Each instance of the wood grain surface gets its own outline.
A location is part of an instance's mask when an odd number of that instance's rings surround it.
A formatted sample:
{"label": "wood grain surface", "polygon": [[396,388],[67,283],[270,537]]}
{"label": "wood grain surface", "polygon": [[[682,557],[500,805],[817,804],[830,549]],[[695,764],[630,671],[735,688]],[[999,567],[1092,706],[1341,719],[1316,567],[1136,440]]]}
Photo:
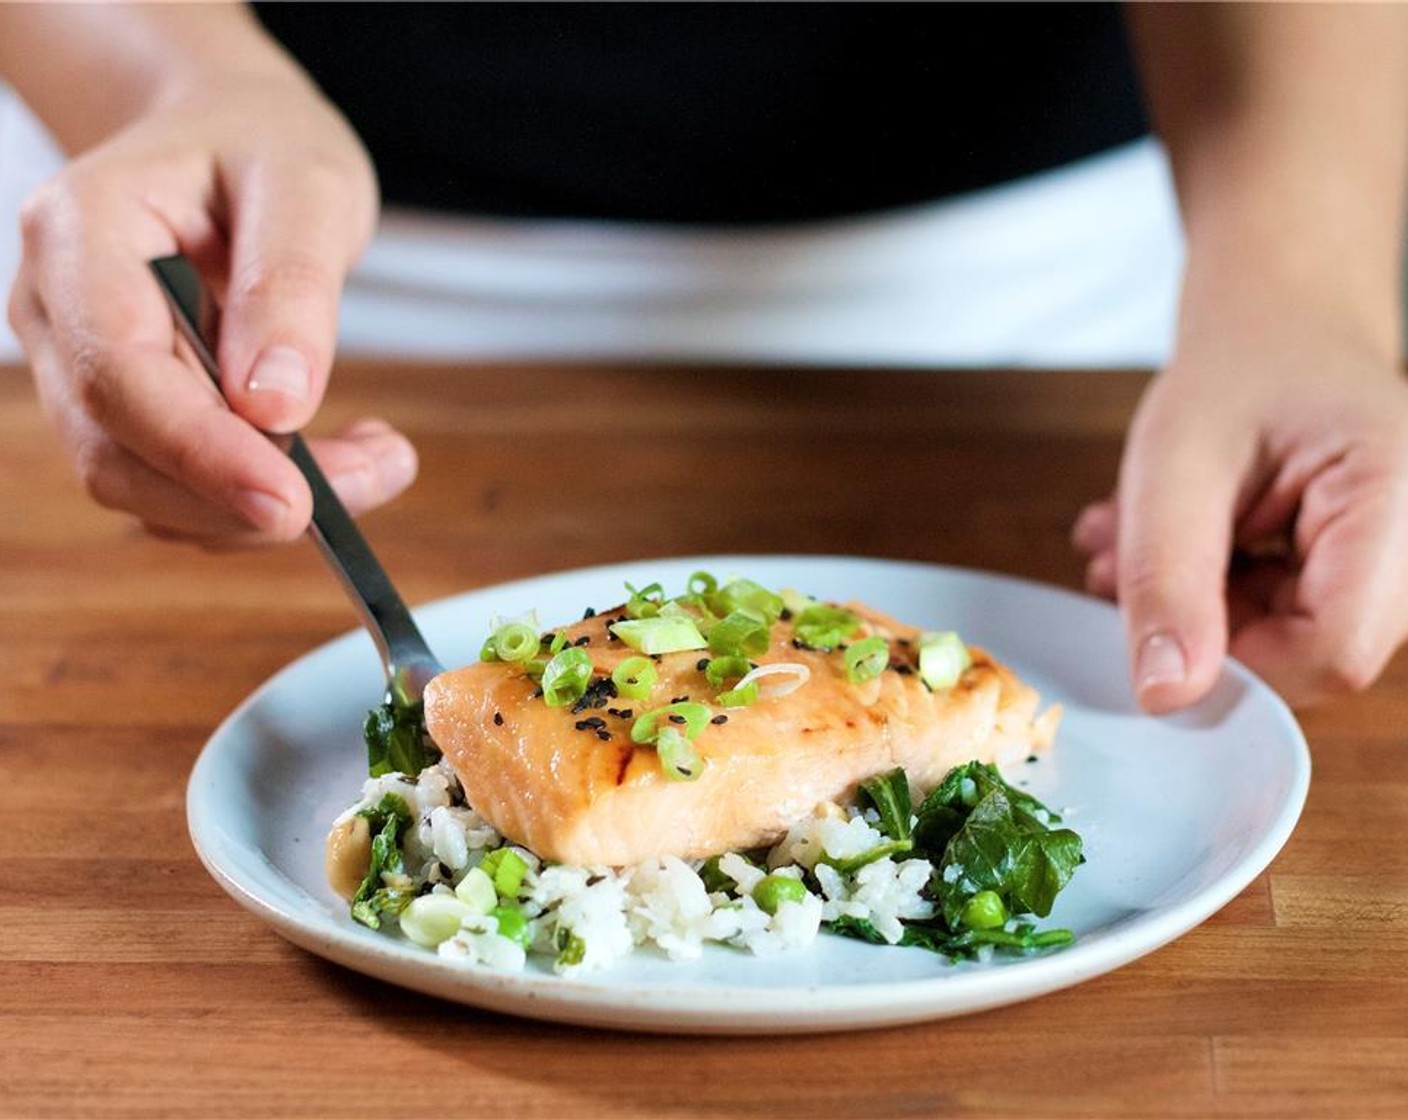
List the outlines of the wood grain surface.
{"label": "wood grain surface", "polygon": [[[223,894],[198,863],[186,835],[182,796],[188,771],[211,729],[267,675],[355,621],[311,546],[219,556],[146,539],[121,516],[96,508],[73,479],[21,370],[0,371],[0,1116],[193,1116],[794,1117],[1049,1116],[1402,1117],[1408,1114],[1408,660],[1400,656],[1375,690],[1305,715],[1316,771],[1303,822],[1271,870],[1202,927],[1147,958],[1066,992],[963,1019],[878,1032],[794,1038],[694,1039],[597,1032],[497,1016],[411,994],[326,963],[285,943]],[[1133,373],[970,373],[516,366],[448,368],[365,362],[341,367],[318,429],[360,414],[381,414],[409,431],[422,451],[422,479],[400,502],[365,519],[366,532],[412,603],[511,578],[579,565],[715,551],[850,553],[962,564],[1076,587],[1081,569],[1066,540],[1076,510],[1112,485],[1123,427],[1146,379]]]}

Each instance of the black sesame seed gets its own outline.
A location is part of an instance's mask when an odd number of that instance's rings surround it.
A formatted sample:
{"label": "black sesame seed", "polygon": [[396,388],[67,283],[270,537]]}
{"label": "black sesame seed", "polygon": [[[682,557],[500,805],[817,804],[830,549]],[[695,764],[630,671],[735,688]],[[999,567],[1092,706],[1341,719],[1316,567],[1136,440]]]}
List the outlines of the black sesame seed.
{"label": "black sesame seed", "polygon": [[632,719],[634,714],[632,709],[622,709],[617,713],[620,718],[625,719]]}
{"label": "black sesame seed", "polygon": [[593,618],[596,614],[595,608],[589,606],[585,610],[582,616],[583,620]]}
{"label": "black sesame seed", "polygon": [[574,647],[581,647],[589,644],[591,640],[590,635],[583,635],[574,642],[572,643]]}
{"label": "black sesame seed", "polygon": [[686,723],[687,721],[685,717],[677,713],[673,713],[668,716],[669,722],[682,725]]}
{"label": "black sesame seed", "polygon": [[542,688],[538,688],[531,694],[531,698],[535,699],[540,698],[544,695]]}
{"label": "black sesame seed", "polygon": [[780,620],[785,621],[790,621],[794,615],[790,609],[784,607],[779,615]]}
{"label": "black sesame seed", "polygon": [[695,667],[697,671],[703,672],[707,669],[710,659],[706,658],[700,658],[697,662]]}
{"label": "black sesame seed", "polygon": [[729,717],[725,714],[721,713],[713,717],[710,722],[715,725],[722,725],[728,722]]}
{"label": "black sesame seed", "polygon": [[598,729],[597,734],[598,739],[602,741],[609,741],[612,739],[612,735],[607,731]]}
{"label": "black sesame seed", "polygon": [[791,639],[791,644],[793,648],[800,649],[807,648],[803,642],[798,638],[795,637]]}
{"label": "black sesame seed", "polygon": [[670,702],[671,704],[677,703],[686,702],[690,699],[688,695],[679,696],[673,697]]}
{"label": "black sesame seed", "polygon": [[1025,761],[1028,763],[1034,763],[1038,761],[1038,755],[1032,754],[1026,757]]}
{"label": "black sesame seed", "polygon": [[585,720],[577,720],[574,725],[575,729],[581,731],[591,729],[590,724]]}
{"label": "black sesame seed", "polygon": [[600,717],[592,716],[582,721],[586,726],[595,729],[600,729],[605,727],[605,720]]}
{"label": "black sesame seed", "polygon": [[895,665],[895,669],[898,674],[907,676],[912,674],[914,670],[910,665],[903,663]]}
{"label": "black sesame seed", "polygon": [[493,717],[493,721],[496,726],[502,726],[505,721],[501,712],[496,711]]}

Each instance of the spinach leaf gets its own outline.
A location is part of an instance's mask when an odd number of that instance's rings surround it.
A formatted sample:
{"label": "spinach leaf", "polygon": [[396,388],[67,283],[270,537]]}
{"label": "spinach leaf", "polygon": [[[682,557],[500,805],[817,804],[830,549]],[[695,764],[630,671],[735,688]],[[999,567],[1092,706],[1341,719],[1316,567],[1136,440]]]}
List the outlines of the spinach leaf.
{"label": "spinach leaf", "polygon": [[975,761],[953,768],[923,802],[919,812],[921,817],[936,810],[942,806],[965,814],[996,789],[1004,791],[1015,810],[1025,817],[1030,817],[1033,823],[1059,823],[1062,818],[1049,810],[1036,798],[1006,783],[995,766]]}
{"label": "spinach leaf", "polygon": [[364,810],[359,814],[367,819],[372,830],[371,857],[368,871],[352,900],[351,913],[355,920],[373,929],[379,929],[384,914],[399,914],[415,895],[415,887],[407,874],[400,845],[401,839],[412,820],[409,808],[401,797],[387,793],[376,806]]}
{"label": "spinach leaf", "polygon": [[1076,866],[1083,862],[1080,838],[1070,829],[1051,830],[1025,807],[1013,803],[1005,785],[992,789],[977,803],[947,845],[930,886],[950,927],[957,929],[965,904],[980,891],[991,890],[1000,896],[1010,914],[1031,913],[1044,917],[1049,914],[1057,893],[1067,884]]}
{"label": "spinach leaf", "polygon": [[861,783],[860,788],[863,797],[871,802],[879,815],[879,827],[881,832],[895,841],[905,841],[911,838],[911,825],[912,809],[909,785],[903,768],[896,768],[890,772],[874,777]]}
{"label": "spinach leaf", "polygon": [[369,771],[372,778],[395,772],[413,777],[442,756],[425,728],[423,704],[399,705],[389,700],[368,712],[363,731],[368,751]]}

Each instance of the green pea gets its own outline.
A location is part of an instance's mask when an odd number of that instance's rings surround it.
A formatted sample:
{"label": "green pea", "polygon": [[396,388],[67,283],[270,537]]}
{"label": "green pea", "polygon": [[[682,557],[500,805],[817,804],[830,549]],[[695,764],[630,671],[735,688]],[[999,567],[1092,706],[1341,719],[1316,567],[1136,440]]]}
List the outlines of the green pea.
{"label": "green pea", "polygon": [[1001,898],[994,890],[984,890],[973,896],[965,905],[960,916],[960,923],[964,926],[977,930],[999,929],[1006,921],[1008,914]]}
{"label": "green pea", "polygon": [[799,879],[779,874],[769,874],[754,887],[752,896],[759,908],[769,915],[774,915],[784,902],[801,902],[807,893],[805,886]]}

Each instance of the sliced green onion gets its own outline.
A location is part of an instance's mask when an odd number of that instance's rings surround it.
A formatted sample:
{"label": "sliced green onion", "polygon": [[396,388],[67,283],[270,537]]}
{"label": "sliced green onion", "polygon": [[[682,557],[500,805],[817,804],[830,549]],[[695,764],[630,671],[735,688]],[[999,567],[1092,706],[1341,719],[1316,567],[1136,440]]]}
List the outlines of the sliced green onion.
{"label": "sliced green onion", "polygon": [[639,590],[627,581],[625,586],[630,595],[626,605],[626,612],[633,619],[651,618],[656,616],[664,602],[663,586],[656,581]]}
{"label": "sliced green onion", "polygon": [[714,593],[717,588],[717,581],[709,572],[701,570],[692,574],[687,581],[687,595],[692,596],[706,596]]}
{"label": "sliced green onion", "polygon": [[457,898],[474,912],[480,914],[485,914],[491,911],[497,902],[497,894],[492,878],[481,866],[471,868],[456,886],[454,892]]}
{"label": "sliced green onion", "polygon": [[490,915],[496,919],[498,935],[506,938],[527,949],[531,943],[532,937],[527,917],[519,906],[497,906],[490,911]]}
{"label": "sliced green onion", "polygon": [[774,662],[757,666],[744,676],[734,690],[739,691],[749,687],[757,688],[759,698],[766,699],[776,699],[787,695],[801,687],[810,679],[811,671],[807,665],[797,662]]}
{"label": "sliced green onion", "polygon": [[401,913],[399,919],[401,929],[411,941],[425,947],[434,947],[454,936],[459,931],[462,920],[473,913],[469,907],[452,894],[427,894],[412,899]]}
{"label": "sliced green onion", "polygon": [[673,780],[690,781],[698,779],[703,769],[704,761],[688,738],[674,727],[667,725],[660,728],[655,743],[657,753],[666,776]]}
{"label": "sliced green onion", "polygon": [[549,636],[544,636],[541,642],[542,651],[550,657],[555,655],[567,646],[567,634],[562,631],[558,631]]}
{"label": "sliced green onion", "polygon": [[517,662],[526,661],[538,653],[538,636],[535,630],[523,622],[513,622],[500,627],[492,637],[495,652],[499,660],[507,662]]}
{"label": "sliced green onion", "polygon": [[919,673],[921,678],[930,689],[947,689],[953,687],[972,662],[971,654],[956,632],[946,631],[921,634],[919,649]]}
{"label": "sliced green onion", "polygon": [[612,673],[611,678],[619,696],[627,699],[638,700],[646,699],[657,679],[658,674],[654,664],[648,657],[636,656],[627,658],[618,664]]}
{"label": "sliced green onion", "polygon": [[750,706],[759,699],[759,688],[756,682],[751,681],[746,683],[742,683],[733,689],[719,693],[717,699],[720,705],[726,708],[741,708]]}
{"label": "sliced green onion", "polygon": [[681,701],[644,713],[635,719],[631,733],[631,740],[638,744],[653,744],[663,732],[672,726],[692,740],[700,734],[708,724],[712,714],[709,708],[700,702]]}
{"label": "sliced green onion", "polygon": [[707,643],[709,650],[717,656],[738,656],[761,655],[768,650],[770,643],[770,625],[755,615],[743,610],[732,610],[726,617],[709,629]]}
{"label": "sliced green onion", "polygon": [[610,631],[628,646],[649,655],[704,649],[707,644],[697,625],[688,618],[655,617],[626,620],[611,625]]}
{"label": "sliced green onion", "polygon": [[481,646],[479,656],[481,661],[525,661],[537,653],[538,633],[538,623],[535,610],[514,618],[505,619],[501,616],[492,616],[489,625],[490,633]]}
{"label": "sliced green onion", "polygon": [[556,965],[565,967],[580,965],[585,958],[587,946],[583,938],[565,927],[559,927],[556,940],[556,945],[558,952],[555,962]]}
{"label": "sliced green onion", "polygon": [[729,657],[717,657],[710,660],[705,669],[705,676],[711,686],[718,688],[727,681],[742,678],[753,668],[752,662],[742,657],[733,656]]}
{"label": "sliced green onion", "polygon": [[805,646],[818,650],[832,650],[852,635],[861,626],[859,617],[847,609],[818,603],[807,607],[795,616],[795,635]]}
{"label": "sliced green onion", "polygon": [[717,603],[716,612],[726,614],[741,611],[760,617],[768,627],[776,622],[784,608],[784,602],[781,597],[751,580],[736,578],[718,590],[714,597]]}
{"label": "sliced green onion", "polygon": [[574,703],[584,695],[592,675],[593,665],[590,655],[583,649],[576,647],[567,647],[558,652],[545,666],[540,685],[545,703],[551,707],[563,707]]}
{"label": "sliced green onion", "polygon": [[779,596],[783,601],[784,608],[795,618],[811,607],[820,605],[817,600],[791,588],[780,589]]}
{"label": "sliced green onion", "polygon": [[889,662],[889,645],[885,638],[875,635],[851,644],[844,652],[844,662],[848,680],[853,684],[861,684],[877,678],[885,669]]}
{"label": "sliced green onion", "polygon": [[512,899],[516,898],[529,865],[520,854],[511,848],[503,847],[488,853],[479,865],[479,870],[483,871],[492,881],[497,896],[501,899]]}

